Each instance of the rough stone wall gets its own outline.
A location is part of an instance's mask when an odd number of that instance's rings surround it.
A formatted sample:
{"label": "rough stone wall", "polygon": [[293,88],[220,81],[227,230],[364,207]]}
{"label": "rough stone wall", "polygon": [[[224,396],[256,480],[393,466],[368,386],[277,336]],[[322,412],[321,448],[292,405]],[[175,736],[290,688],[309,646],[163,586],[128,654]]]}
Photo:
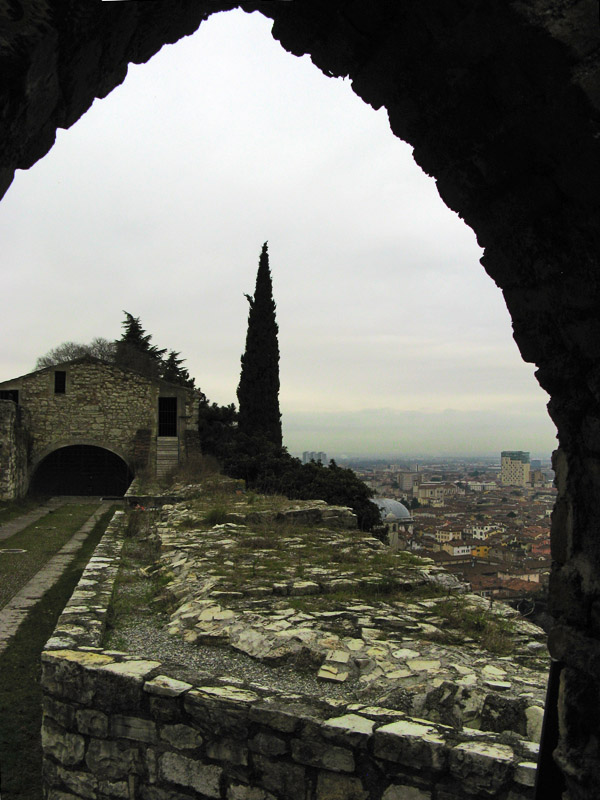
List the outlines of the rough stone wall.
{"label": "rough stone wall", "polygon": [[7,500],[21,497],[27,492],[27,480],[30,442],[31,442],[28,424],[30,416],[22,409],[18,408],[14,402],[6,400],[0,400],[0,500]]}
{"label": "rough stone wall", "polygon": [[195,456],[200,456],[202,451],[200,438],[198,430],[198,425],[201,393],[197,391],[193,392],[187,392],[181,396],[182,405],[182,412],[180,420],[181,426],[181,432],[179,438],[180,461],[191,459]]}
{"label": "rough stone wall", "polygon": [[185,669],[99,648],[122,541],[119,511],[93,556],[43,655],[43,728],[45,797],[49,800],[111,799],[176,800],[397,800],[531,800],[538,746],[510,734],[501,735],[466,729],[461,731],[383,708],[354,708],[343,703],[308,700],[298,695],[282,696],[263,686],[244,686],[216,676],[187,674]]}
{"label": "rough stone wall", "polygon": [[77,442],[99,444],[127,457],[132,452],[137,429],[150,428],[156,436],[156,416],[154,410],[157,404],[157,387],[134,373],[125,372],[113,366],[90,363],[60,365],[68,374],[65,394],[54,394],[54,369],[43,370],[23,379],[20,391],[20,403],[30,411],[32,417],[33,455],[34,463],[49,449],[55,449],[56,445]]}
{"label": "rough stone wall", "polygon": [[[374,107],[387,107],[392,131],[413,145],[416,162],[436,179],[441,198],[474,229],[485,252],[483,266],[502,290],[512,318],[515,339],[525,360],[537,364],[539,381],[552,397],[548,408],[557,427],[560,446],[556,459],[560,493],[552,525],[554,571],[551,585],[553,612],[560,625],[549,642],[554,656],[567,664],[561,676],[559,758],[572,800],[600,794],[600,688],[597,665],[600,646],[600,313],[599,255],[600,251],[600,51],[596,0],[516,0],[512,2],[379,0],[296,0],[242,3],[244,10],[257,9],[274,19],[273,35],[294,55],[309,53],[316,66],[329,76],[348,76],[356,93]],[[0,164],[0,193],[9,186],[15,168],[28,168],[53,145],[56,127],[69,127],[93,103],[125,78],[128,62],[145,62],[163,45],[193,32],[210,13],[241,5],[209,0],[155,0],[151,3],[111,3],[33,0],[26,4],[11,4],[0,29],[2,52],[0,135],[4,144]]]}

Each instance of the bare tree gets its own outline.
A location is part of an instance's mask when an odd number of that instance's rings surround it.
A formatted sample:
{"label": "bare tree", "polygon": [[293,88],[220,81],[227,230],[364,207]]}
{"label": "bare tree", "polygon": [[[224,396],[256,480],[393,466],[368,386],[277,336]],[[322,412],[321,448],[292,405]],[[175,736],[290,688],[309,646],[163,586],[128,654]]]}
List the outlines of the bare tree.
{"label": "bare tree", "polygon": [[88,344],[84,344],[70,341],[63,343],[37,359],[35,368],[40,369],[63,363],[89,355],[109,362],[114,361],[116,347],[115,342],[101,337],[97,337]]}

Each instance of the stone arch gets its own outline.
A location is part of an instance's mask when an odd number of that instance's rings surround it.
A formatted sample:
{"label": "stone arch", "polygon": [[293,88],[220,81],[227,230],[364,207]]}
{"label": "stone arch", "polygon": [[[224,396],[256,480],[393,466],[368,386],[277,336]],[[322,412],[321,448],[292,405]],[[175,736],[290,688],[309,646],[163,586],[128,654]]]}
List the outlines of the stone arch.
{"label": "stone arch", "polygon": [[156,0],[152,3],[85,3],[68,0],[54,16],[45,0],[33,0],[1,25],[5,65],[0,81],[4,106],[0,120],[3,154],[0,164],[0,194],[9,186],[15,168],[28,168],[52,146],[57,127],[70,127],[98,97],[103,97],[125,78],[128,62],[143,63],[163,46],[191,33],[212,13],[241,6],[246,11],[258,10],[274,20],[273,35],[293,55],[309,53],[316,66],[329,76],[348,76],[356,93],[373,107],[387,107],[392,131],[413,145],[416,162],[436,180],[442,199],[472,227],[485,251],[483,266],[502,290],[513,321],[514,337],[524,359],[538,365],[537,379],[552,397],[548,409],[557,426],[560,447],[555,459],[559,496],[552,522],[552,608],[557,624],[551,638],[552,655],[564,662],[560,693],[560,741],[554,757],[565,775],[570,800],[600,795],[600,687],[596,662],[600,648],[600,376],[600,282],[598,264],[600,249],[600,52],[596,1],[592,0],[538,0],[526,3],[465,0],[409,2],[405,0],[347,0],[243,3],[212,0]]}
{"label": "stone arch", "polygon": [[47,448],[44,454],[40,454],[32,468],[30,480],[30,492],[34,494],[47,495],[123,496],[133,477],[133,472],[126,459],[111,448],[107,448],[99,444],[80,441],[72,441]]}
{"label": "stone arch", "polygon": [[56,450],[67,447],[74,446],[83,446],[98,447],[112,453],[126,464],[129,470],[133,470],[134,466],[126,453],[112,444],[108,444],[104,442],[87,438],[76,437],[72,438],[58,440],[33,455],[31,462],[31,468],[34,472],[41,462]]}

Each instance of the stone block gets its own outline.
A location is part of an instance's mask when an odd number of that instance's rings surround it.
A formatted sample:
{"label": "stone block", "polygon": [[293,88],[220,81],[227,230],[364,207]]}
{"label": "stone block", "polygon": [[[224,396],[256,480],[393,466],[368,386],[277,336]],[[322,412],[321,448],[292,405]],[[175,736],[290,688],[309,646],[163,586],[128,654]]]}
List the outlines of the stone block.
{"label": "stone block", "polygon": [[77,729],[80,733],[98,738],[104,738],[108,735],[109,721],[108,716],[100,712],[89,709],[81,709],[75,715],[76,719]]}
{"label": "stone block", "polygon": [[229,786],[227,794],[227,800],[276,800],[274,795],[259,787],[254,787],[243,784],[233,784]]}
{"label": "stone block", "polygon": [[254,738],[249,741],[249,746],[250,750],[256,752],[269,756],[275,756],[282,755],[289,750],[287,742],[279,737],[262,732],[257,734]]}
{"label": "stone block", "polygon": [[129,800],[129,790],[128,783],[124,781],[119,781],[115,782],[109,781],[99,781],[98,786],[99,794],[120,800]]}
{"label": "stone block", "polygon": [[318,740],[304,740],[294,739],[291,744],[292,757],[297,762],[305,765],[312,766],[339,772],[354,772],[355,766],[354,756],[351,750],[327,744]]}
{"label": "stone block", "polygon": [[[179,798],[183,798],[183,794],[178,797],[176,796],[172,788],[170,789],[161,788],[158,786],[150,786],[142,784],[140,788],[139,793],[141,800],[179,800]],[[188,795],[185,795],[186,799],[187,800]]]}
{"label": "stone block", "polygon": [[159,772],[161,779],[168,781],[184,788],[191,789],[211,798],[220,798],[220,781],[222,769],[214,765],[207,765],[174,753],[164,753],[159,760]]}
{"label": "stone block", "polygon": [[307,792],[307,784],[304,768],[296,764],[273,761],[259,754],[253,756],[253,764],[260,777],[258,783],[266,789],[288,800],[306,800]]}
{"label": "stone block", "polygon": [[182,724],[176,724],[172,725],[164,725],[160,731],[160,739],[177,749],[186,750],[197,748],[202,744],[203,739],[199,732],[190,726]]}
{"label": "stone block", "polygon": [[369,792],[365,790],[364,786],[359,778],[324,771],[319,773],[317,783],[317,800],[368,800],[369,796]]}
{"label": "stone block", "polygon": [[333,739],[339,742],[342,737],[346,744],[350,744],[356,747],[361,745],[365,746],[373,730],[375,723],[364,717],[351,713],[343,716],[329,719],[325,721],[321,727],[321,731],[324,737]]}
{"label": "stone block", "polygon": [[89,769],[100,778],[116,781],[126,779],[132,774],[141,774],[143,770],[141,757],[138,747],[130,746],[125,743],[107,740],[91,739],[86,755],[85,761]]}
{"label": "stone block", "polygon": [[192,688],[191,684],[162,675],[158,675],[150,681],[145,682],[144,689],[147,693],[164,697],[177,697]]}
{"label": "stone block", "polygon": [[75,713],[75,709],[70,705],[55,699],[45,694],[42,699],[42,705],[43,713],[63,727],[68,729],[74,727]]}
{"label": "stone block", "polygon": [[535,785],[537,766],[536,762],[520,762],[515,769],[514,776],[515,781],[520,784],[525,786],[532,787]]}
{"label": "stone block", "polygon": [[341,683],[345,682],[349,676],[349,672],[344,669],[340,669],[337,665],[326,662],[321,667],[318,672],[317,677],[320,680]]}
{"label": "stone block", "polygon": [[101,654],[80,652],[71,650],[56,650],[54,651],[45,651],[42,656],[42,686],[45,693],[71,701],[75,701],[84,705],[89,704],[94,696],[94,684],[86,670],[112,663],[112,658]]}
{"label": "stone block", "polygon": [[464,792],[460,788],[460,787],[456,789],[456,791],[438,786],[436,789],[436,800],[464,800]]}
{"label": "stone block", "polygon": [[254,704],[250,710],[249,717],[251,721],[258,722],[275,730],[286,733],[293,733],[300,727],[300,720],[298,714],[286,709],[283,705],[267,700]]}
{"label": "stone block", "polygon": [[544,709],[539,706],[529,706],[525,711],[527,730],[527,739],[534,742],[540,742],[544,713]]}
{"label": "stone block", "polygon": [[320,587],[316,582],[307,580],[297,580],[292,582],[290,589],[290,594],[295,595],[315,595],[320,593]]}
{"label": "stone block", "polygon": [[223,740],[210,742],[206,746],[206,753],[209,758],[238,766],[248,766],[248,748],[240,742],[233,739]]}
{"label": "stone block", "polygon": [[460,744],[451,749],[449,761],[450,772],[452,776],[460,780],[465,790],[472,793],[485,792],[492,794],[496,792],[507,783],[511,773],[514,754],[512,749],[505,745],[474,741]]}
{"label": "stone block", "polygon": [[182,721],[183,715],[176,700],[172,698],[150,695],[150,710],[152,718],[164,723],[176,723]]}
{"label": "stone block", "polygon": [[418,769],[423,767],[443,770],[447,760],[447,748],[444,740],[438,733],[435,726],[411,719],[404,719],[380,727],[373,735],[373,750],[376,757],[400,763]]}
{"label": "stone block", "polygon": [[417,787],[397,784],[392,784],[387,788],[382,796],[382,800],[431,800],[432,796],[431,792],[423,790]]}
{"label": "stone block", "polygon": [[68,769],[60,768],[58,774],[64,786],[77,795],[88,800],[96,800],[98,793],[98,780],[92,773]]}
{"label": "stone block", "polygon": [[152,748],[147,748],[144,752],[147,777],[148,783],[155,784],[158,779],[158,759],[156,750]]}
{"label": "stone block", "polygon": [[56,723],[47,718],[43,721],[42,732],[42,748],[46,756],[50,755],[60,763],[65,766],[75,766],[81,763],[85,752],[85,742],[82,736],[73,733],[69,733]]}
{"label": "stone block", "polygon": [[95,679],[95,687],[94,706],[98,709],[107,713],[118,713],[122,711],[135,712],[141,709],[145,696],[143,689],[144,677],[155,668],[159,666],[159,662],[145,661],[125,661],[117,663],[112,663],[98,670]]}
{"label": "stone block", "polygon": [[103,667],[102,668],[104,671],[115,675],[122,676],[133,679],[141,683],[149,674],[160,666],[160,662],[148,660],[133,659],[120,662],[114,662]]}
{"label": "stone block", "polygon": [[147,743],[155,743],[157,739],[156,724],[150,720],[141,719],[136,717],[123,716],[115,715],[111,720],[111,735],[117,738],[124,738]]}
{"label": "stone block", "polygon": [[211,735],[223,735],[235,738],[246,738],[248,734],[249,709],[254,699],[258,699],[258,695],[235,687],[225,686],[223,687],[202,687],[197,690],[189,691],[184,698],[184,707],[202,732]]}
{"label": "stone block", "polygon": [[60,766],[50,758],[42,758],[42,765],[43,783],[46,788],[53,787],[61,786],[61,779],[59,773]]}
{"label": "stone block", "polygon": [[[526,735],[527,730],[526,707],[526,701],[522,698],[504,697],[493,693],[486,695],[480,714],[481,724],[481,730],[498,732],[499,733],[508,730],[514,731],[522,735]],[[484,681],[487,686],[495,682],[489,681]],[[491,688],[499,689],[497,685]]]}

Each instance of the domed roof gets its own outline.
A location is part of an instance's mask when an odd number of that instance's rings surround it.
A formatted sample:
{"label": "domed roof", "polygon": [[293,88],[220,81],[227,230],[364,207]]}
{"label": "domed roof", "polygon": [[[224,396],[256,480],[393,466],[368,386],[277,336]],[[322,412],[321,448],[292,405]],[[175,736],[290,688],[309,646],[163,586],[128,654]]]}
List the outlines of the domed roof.
{"label": "domed roof", "polygon": [[412,518],[410,512],[403,504],[396,500],[384,498],[375,498],[371,501],[378,506],[381,512],[382,519],[386,519],[388,517],[393,517],[397,519],[401,519],[408,520]]}

